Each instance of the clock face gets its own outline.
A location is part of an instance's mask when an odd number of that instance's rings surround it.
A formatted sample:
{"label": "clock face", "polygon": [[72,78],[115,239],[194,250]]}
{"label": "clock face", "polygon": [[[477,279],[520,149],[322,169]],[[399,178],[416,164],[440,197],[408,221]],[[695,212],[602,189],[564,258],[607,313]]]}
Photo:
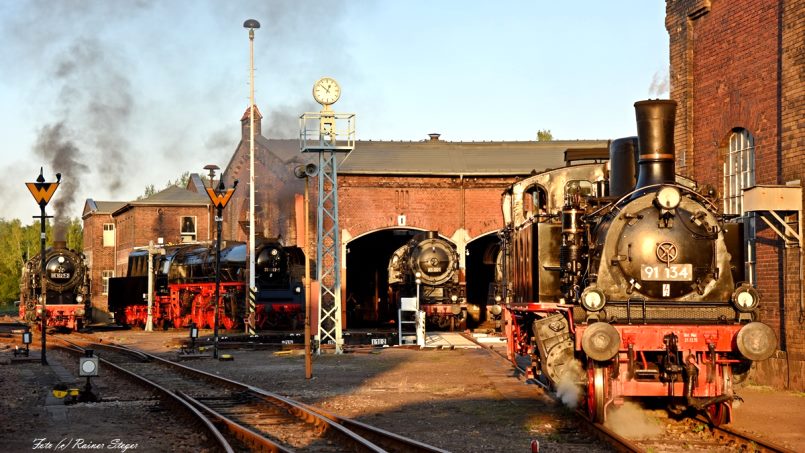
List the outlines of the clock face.
{"label": "clock face", "polygon": [[319,103],[323,105],[330,105],[336,102],[340,96],[340,87],[334,79],[327,77],[319,79],[314,85],[313,90],[314,99]]}

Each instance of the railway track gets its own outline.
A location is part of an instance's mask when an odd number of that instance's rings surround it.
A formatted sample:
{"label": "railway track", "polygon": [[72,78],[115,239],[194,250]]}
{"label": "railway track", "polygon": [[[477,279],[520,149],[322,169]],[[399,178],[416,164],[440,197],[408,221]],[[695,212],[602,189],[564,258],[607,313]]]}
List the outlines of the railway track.
{"label": "railway track", "polygon": [[354,451],[365,452],[442,452],[446,451],[353,420],[349,420],[255,387],[181,365],[144,352],[116,345],[84,342],[89,338],[84,337],[82,344],[58,337],[68,350],[81,355],[85,349],[103,350],[98,355],[104,365],[141,384],[155,389],[197,419],[212,439],[216,440],[219,451],[260,451],[283,452],[299,451],[330,452]]}
{"label": "railway track", "polygon": [[[590,433],[616,451],[623,452],[670,452],[683,451],[734,452],[732,451],[794,453],[794,451],[752,435],[735,430],[727,426],[713,426],[704,418],[673,420],[669,418],[662,418],[661,435],[640,439],[622,435],[602,424],[595,423],[589,419],[583,411],[577,411],[577,415]],[[512,365],[506,356],[500,350],[490,348],[478,343],[481,347]],[[524,369],[517,367],[520,372],[525,373]]]}

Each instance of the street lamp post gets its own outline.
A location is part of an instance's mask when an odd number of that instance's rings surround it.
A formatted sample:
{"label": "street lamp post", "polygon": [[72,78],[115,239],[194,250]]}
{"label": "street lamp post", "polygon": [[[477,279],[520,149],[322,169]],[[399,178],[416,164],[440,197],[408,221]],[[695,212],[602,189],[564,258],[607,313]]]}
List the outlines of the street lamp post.
{"label": "street lamp post", "polygon": [[246,333],[251,336],[255,334],[254,325],[256,289],[255,270],[255,221],[254,217],[255,205],[255,185],[254,162],[254,116],[255,112],[254,97],[254,29],[260,28],[260,24],[257,20],[249,19],[243,23],[244,28],[249,29],[250,51],[250,138],[249,142],[250,150],[249,193],[249,279],[248,302],[248,320],[246,327]]}
{"label": "street lamp post", "polygon": [[40,166],[40,173],[36,181],[31,183],[26,183],[26,185],[36,200],[40,207],[40,242],[41,272],[40,294],[41,312],[41,365],[47,365],[46,352],[46,298],[47,294],[46,283],[46,256],[45,252],[46,242],[46,219],[52,216],[46,216],[45,210],[46,206],[60,183],[61,176],[60,172],[56,174],[57,181],[55,183],[51,182],[45,182],[43,174],[43,170]]}
{"label": "street lamp post", "polygon": [[219,334],[218,336],[219,322],[220,290],[220,258],[222,227],[222,213],[223,209],[229,201],[237,185],[238,181],[236,180],[231,189],[225,189],[223,179],[219,180],[217,189],[213,189],[214,185],[215,171],[220,168],[215,165],[211,164],[204,167],[209,173],[210,183],[210,187],[206,189],[209,197],[216,209],[215,219],[217,232],[216,243],[215,268],[215,284],[214,307],[214,352],[213,357],[217,359],[219,350]]}
{"label": "street lamp post", "polygon": [[311,324],[310,277],[310,269],[309,224],[309,178],[318,174],[318,167],[314,164],[306,164],[308,165],[296,167],[294,171],[296,178],[305,178],[304,201],[304,244],[303,244],[305,256],[305,320],[304,324],[305,346],[305,376],[307,380],[312,378]]}

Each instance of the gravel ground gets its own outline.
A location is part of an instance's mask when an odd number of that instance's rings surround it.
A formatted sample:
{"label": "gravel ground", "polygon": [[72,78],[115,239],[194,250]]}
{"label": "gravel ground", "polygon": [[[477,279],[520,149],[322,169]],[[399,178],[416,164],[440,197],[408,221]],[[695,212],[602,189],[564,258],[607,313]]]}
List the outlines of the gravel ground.
{"label": "gravel ground", "polygon": [[[224,350],[235,357],[232,362],[207,359],[185,360],[186,364],[241,381],[455,452],[505,452],[528,451],[532,439],[538,440],[542,451],[607,451],[606,447],[587,437],[570,410],[558,404],[535,385],[526,384],[499,355],[484,349],[426,350],[389,348],[339,354],[314,355],[312,380],[304,378],[304,356],[302,351]],[[83,451],[93,443],[107,450],[204,452],[205,441],[152,396],[105,372],[92,383],[102,398],[102,402],[46,407],[46,397],[60,377],[37,362],[0,366],[0,419],[5,429],[0,433],[0,451],[31,451],[39,438],[53,443],[38,450],[56,451],[62,439],[71,446],[63,451]],[[805,441],[799,428],[805,420],[805,396],[751,386],[740,391],[748,402],[735,410],[737,428],[751,430],[799,451],[805,451]],[[121,331],[102,333],[106,341],[129,345],[168,357],[175,357],[186,332],[163,332]],[[49,350],[49,360],[77,376],[75,360]],[[10,349],[0,344],[0,364],[10,356]]]}

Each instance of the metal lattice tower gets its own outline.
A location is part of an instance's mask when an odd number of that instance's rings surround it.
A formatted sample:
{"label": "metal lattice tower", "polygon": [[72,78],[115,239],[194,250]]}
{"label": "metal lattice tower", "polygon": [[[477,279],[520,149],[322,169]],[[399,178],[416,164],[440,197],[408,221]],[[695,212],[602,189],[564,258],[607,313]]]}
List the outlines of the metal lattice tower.
{"label": "metal lattice tower", "polygon": [[354,147],[355,134],[354,125],[355,115],[334,113],[326,105],[323,111],[316,113],[305,113],[300,118],[300,144],[302,152],[316,152],[319,156],[317,219],[317,272],[316,277],[319,282],[319,315],[314,347],[316,353],[320,354],[322,344],[334,344],[336,353],[342,353],[343,343],[341,325],[341,251],[339,235],[337,177],[338,155],[351,152]]}

